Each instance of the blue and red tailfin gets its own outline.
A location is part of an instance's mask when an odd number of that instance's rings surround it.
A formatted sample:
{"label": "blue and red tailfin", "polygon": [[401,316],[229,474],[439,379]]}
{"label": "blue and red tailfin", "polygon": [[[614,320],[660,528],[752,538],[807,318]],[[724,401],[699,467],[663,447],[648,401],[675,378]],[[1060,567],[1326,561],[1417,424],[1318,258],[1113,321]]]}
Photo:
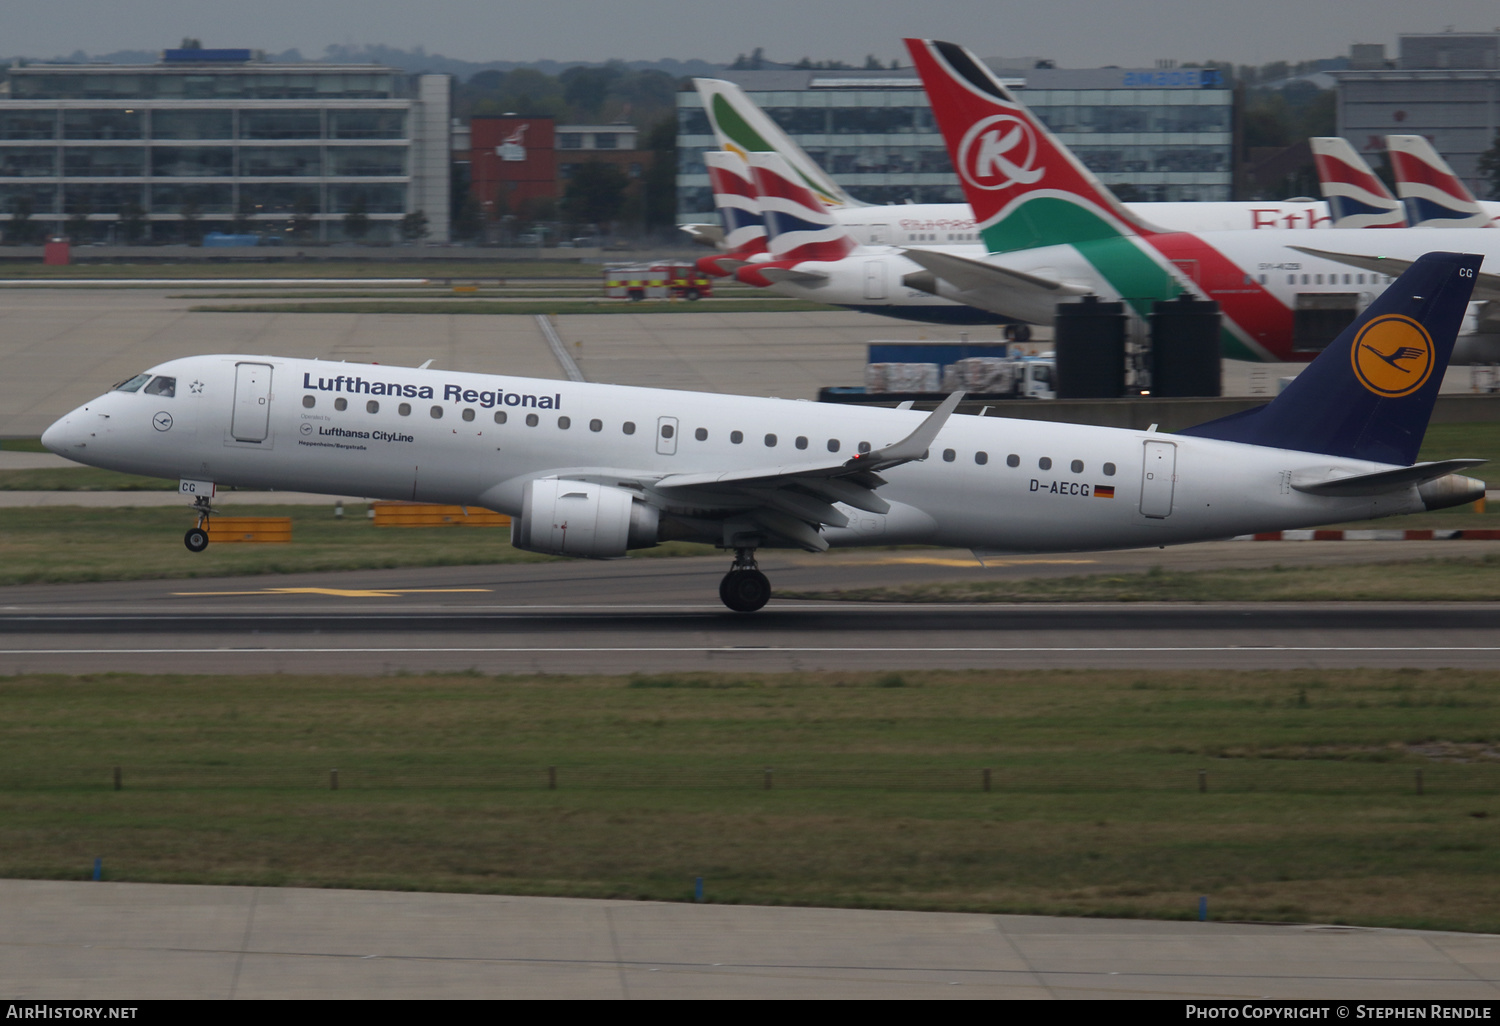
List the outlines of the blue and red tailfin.
{"label": "blue and red tailfin", "polygon": [[1488,227],[1492,225],[1491,218],[1424,136],[1388,135],[1385,140],[1395,175],[1398,193],[1407,209],[1408,218],[1414,227]]}
{"label": "blue and red tailfin", "polygon": [[1415,463],[1483,259],[1482,255],[1433,252],[1420,257],[1268,405],[1183,430],[1180,434],[1398,465]]}
{"label": "blue and red tailfin", "polygon": [[1341,137],[1314,137],[1309,140],[1313,154],[1323,196],[1328,203],[1333,228],[1406,227],[1405,209],[1352,146]]}
{"label": "blue and red tailfin", "polygon": [[714,204],[725,231],[723,243],[726,252],[700,258],[695,265],[701,273],[721,277],[732,274],[735,267],[754,256],[766,252],[766,229],[758,198],[758,190],[749,167],[737,154],[721,151],[714,151],[703,154],[714,196]]}
{"label": "blue and red tailfin", "polygon": [[757,186],[758,199],[765,222],[768,254],[777,262],[833,261],[842,259],[857,247],[857,241],[779,155],[767,151],[749,154],[749,164]]}

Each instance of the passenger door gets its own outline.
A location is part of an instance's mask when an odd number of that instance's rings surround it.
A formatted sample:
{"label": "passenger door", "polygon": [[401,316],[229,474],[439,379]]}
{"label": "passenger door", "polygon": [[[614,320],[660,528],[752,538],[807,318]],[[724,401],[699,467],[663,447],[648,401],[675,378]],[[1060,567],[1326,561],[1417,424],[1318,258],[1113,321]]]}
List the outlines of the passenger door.
{"label": "passenger door", "polygon": [[272,365],[260,363],[238,363],[236,368],[234,406],[232,415],[231,434],[236,441],[258,443],[268,438],[269,406],[271,395]]}
{"label": "passenger door", "polygon": [[1175,480],[1175,463],[1176,447],[1174,443],[1147,440],[1144,444],[1144,461],[1140,505],[1140,513],[1147,517],[1161,519],[1168,517],[1172,511]]}

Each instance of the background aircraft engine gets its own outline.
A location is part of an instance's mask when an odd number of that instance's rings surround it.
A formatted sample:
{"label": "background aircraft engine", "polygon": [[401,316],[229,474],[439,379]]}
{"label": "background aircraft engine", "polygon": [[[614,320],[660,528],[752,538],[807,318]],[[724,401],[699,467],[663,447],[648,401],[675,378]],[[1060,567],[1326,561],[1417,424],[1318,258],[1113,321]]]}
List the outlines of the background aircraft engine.
{"label": "background aircraft engine", "polygon": [[511,542],[517,548],[547,554],[600,558],[624,556],[628,549],[654,546],[658,541],[658,510],[636,499],[632,493],[620,488],[586,482],[539,478],[525,485],[522,515],[512,521]]}

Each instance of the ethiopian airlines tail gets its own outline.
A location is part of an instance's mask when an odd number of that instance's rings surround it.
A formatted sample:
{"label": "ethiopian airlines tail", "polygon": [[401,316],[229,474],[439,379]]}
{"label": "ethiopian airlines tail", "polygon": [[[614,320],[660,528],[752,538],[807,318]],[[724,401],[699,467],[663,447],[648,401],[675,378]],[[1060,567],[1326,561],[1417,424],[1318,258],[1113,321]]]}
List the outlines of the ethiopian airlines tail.
{"label": "ethiopian airlines tail", "polygon": [[928,40],[906,39],[906,44],[920,75],[981,234],[991,252],[1004,252],[1128,235],[1153,234],[1160,231],[1123,206],[1102,182],[1068,151],[1026,107],[1015,100],[998,79],[974,56],[957,44]]}
{"label": "ethiopian airlines tail", "polygon": [[1388,135],[1386,144],[1396,179],[1397,191],[1406,208],[1408,218],[1414,227],[1487,227],[1492,225],[1491,217],[1426,139],[1415,135]]}
{"label": "ethiopian airlines tail", "polygon": [[852,198],[795,142],[733,83],[724,80],[696,78],[694,82],[719,147],[748,160],[751,153],[768,152],[779,154],[793,170],[796,178],[813,191],[823,204],[835,208],[855,208],[867,205]]}
{"label": "ethiopian airlines tail", "polygon": [[1322,195],[1328,203],[1333,228],[1407,227],[1407,219],[1402,205],[1352,146],[1341,137],[1314,137],[1309,140],[1319,178]]}
{"label": "ethiopian airlines tail", "polygon": [[[1388,464],[1411,465],[1416,458],[1483,260],[1482,255],[1429,252],[1421,257],[1390,286],[1270,404],[1185,430],[1181,434]],[[1318,485],[1326,490],[1353,487],[1348,477]]]}
{"label": "ethiopian airlines tail", "polygon": [[766,228],[758,197],[758,190],[749,166],[737,154],[721,151],[704,153],[714,197],[714,203],[723,227],[725,253],[700,258],[695,265],[700,272],[719,277],[731,274],[735,268],[754,256],[766,252]]}

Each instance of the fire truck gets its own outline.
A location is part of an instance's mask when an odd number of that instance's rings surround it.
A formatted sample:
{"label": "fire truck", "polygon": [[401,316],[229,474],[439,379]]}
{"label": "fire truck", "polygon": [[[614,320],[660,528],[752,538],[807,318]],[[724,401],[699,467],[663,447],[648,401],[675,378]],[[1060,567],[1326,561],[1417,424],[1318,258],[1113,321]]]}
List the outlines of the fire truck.
{"label": "fire truck", "polygon": [[692,263],[663,263],[659,264],[614,265],[606,267],[604,274],[605,296],[639,301],[649,298],[673,298],[695,300],[712,295],[712,279],[700,273]]}

